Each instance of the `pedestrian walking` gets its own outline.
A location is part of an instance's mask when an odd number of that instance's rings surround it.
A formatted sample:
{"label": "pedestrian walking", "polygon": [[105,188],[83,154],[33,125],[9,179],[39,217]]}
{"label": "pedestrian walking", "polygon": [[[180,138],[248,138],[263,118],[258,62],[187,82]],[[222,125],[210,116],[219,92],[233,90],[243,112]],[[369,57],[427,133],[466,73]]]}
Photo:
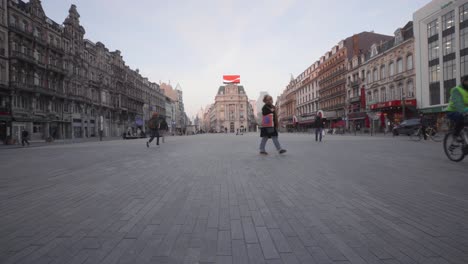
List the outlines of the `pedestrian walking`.
{"label": "pedestrian walking", "polygon": [[159,139],[160,135],[159,133],[160,125],[160,121],[158,117],[158,113],[153,113],[152,117],[148,122],[148,127],[150,131],[150,137],[149,141],[146,142],[146,146],[149,148],[150,143],[152,142],[155,137],[156,137],[156,145],[159,145]]}
{"label": "pedestrian walking", "polygon": [[30,144],[28,140],[29,134],[30,133],[26,130],[24,128],[21,134],[21,138],[22,146],[26,146],[25,145],[26,142],[29,147]]}
{"label": "pedestrian walking", "polygon": [[322,117],[322,113],[319,112],[316,117],[315,120],[315,124],[314,122],[315,128],[315,140],[316,142],[320,140],[320,142],[322,141],[322,137],[324,126],[323,118]]}
{"label": "pedestrian walking", "polygon": [[165,136],[169,129],[168,126],[168,124],[165,119],[162,119],[160,125],[160,134],[162,138],[162,143],[165,143]]}
{"label": "pedestrian walking", "polygon": [[101,142],[102,140],[103,134],[103,130],[101,129],[99,129],[99,138]]}
{"label": "pedestrian walking", "polygon": [[264,95],[263,101],[265,104],[262,109],[262,125],[260,137],[262,138],[260,145],[260,155],[268,155],[265,149],[266,144],[269,138],[271,138],[278,152],[282,154],[286,152],[286,150],[282,148],[278,139],[278,130],[277,132],[278,124],[278,118],[276,110],[273,104],[273,98],[268,95]]}

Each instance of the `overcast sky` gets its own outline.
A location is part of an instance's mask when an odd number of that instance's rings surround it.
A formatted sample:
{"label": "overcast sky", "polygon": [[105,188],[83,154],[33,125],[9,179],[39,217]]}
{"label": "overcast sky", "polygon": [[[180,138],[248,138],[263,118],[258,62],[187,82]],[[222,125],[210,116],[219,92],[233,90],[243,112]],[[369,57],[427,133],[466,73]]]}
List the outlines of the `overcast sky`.
{"label": "overcast sky", "polygon": [[120,49],[127,64],[133,69],[138,68],[143,75],[155,82],[171,82],[174,86],[179,82],[184,93],[184,100],[187,113],[192,117],[201,107],[213,102],[223,74],[239,74],[250,99],[257,99],[260,91],[266,90],[275,97],[280,94],[289,81],[291,74],[298,75],[341,40],[356,33],[373,30],[377,33],[392,35],[396,29],[412,19],[412,14],[430,0],[290,0],[213,0],[169,1],[149,0],[42,0],[43,7],[47,16],[59,23],[63,22],[72,3],[76,4],[81,17],[80,21],[86,31],[85,37],[95,42],[101,41],[111,50]]}

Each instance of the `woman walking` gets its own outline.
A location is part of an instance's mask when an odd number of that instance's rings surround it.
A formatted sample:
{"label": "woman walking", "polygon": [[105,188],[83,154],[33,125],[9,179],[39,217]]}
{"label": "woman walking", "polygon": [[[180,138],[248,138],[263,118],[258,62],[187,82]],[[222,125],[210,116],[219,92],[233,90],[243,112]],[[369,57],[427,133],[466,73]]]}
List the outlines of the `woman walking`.
{"label": "woman walking", "polygon": [[260,155],[269,155],[265,150],[266,144],[269,138],[272,138],[274,144],[278,152],[282,154],[286,152],[286,150],[281,148],[281,146],[278,140],[278,134],[277,130],[278,126],[278,118],[276,110],[273,104],[273,98],[269,95],[264,95],[263,101],[265,104],[262,109],[262,122],[261,135],[260,135],[262,139],[260,145]]}

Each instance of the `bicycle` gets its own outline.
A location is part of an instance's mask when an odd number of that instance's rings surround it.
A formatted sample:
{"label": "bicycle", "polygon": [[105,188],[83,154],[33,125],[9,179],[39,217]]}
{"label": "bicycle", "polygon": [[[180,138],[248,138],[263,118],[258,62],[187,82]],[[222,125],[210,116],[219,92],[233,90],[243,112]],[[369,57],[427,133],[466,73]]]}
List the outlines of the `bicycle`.
{"label": "bicycle", "polygon": [[[435,142],[441,142],[443,138],[442,137],[437,131],[434,127],[430,126],[426,128],[425,133],[427,138],[429,138]],[[423,137],[422,131],[422,127],[420,127],[410,136],[411,140],[418,141],[420,141]]]}
{"label": "bicycle", "polygon": [[461,133],[460,137],[456,138],[453,134],[454,134],[453,130],[449,131],[445,136],[443,146],[444,144],[444,149],[445,153],[450,160],[455,162],[459,162],[463,160],[468,154],[468,115],[465,115],[465,126]]}

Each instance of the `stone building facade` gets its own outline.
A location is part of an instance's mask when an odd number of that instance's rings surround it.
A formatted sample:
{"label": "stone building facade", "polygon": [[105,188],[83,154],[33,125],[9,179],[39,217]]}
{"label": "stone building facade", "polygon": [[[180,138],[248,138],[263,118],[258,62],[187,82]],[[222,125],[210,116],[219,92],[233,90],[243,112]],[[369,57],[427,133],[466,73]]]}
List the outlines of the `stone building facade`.
{"label": "stone building facade", "polygon": [[[391,124],[400,123],[402,120],[413,117],[417,117],[417,103],[415,95],[414,43],[413,26],[413,22],[408,22],[404,27],[396,30],[395,35],[391,40],[381,43],[374,43],[365,56],[365,62],[360,68],[361,78],[348,78],[348,80],[360,81],[361,88],[365,88],[366,108],[368,114],[373,123],[373,127],[381,130],[387,128],[389,123]],[[348,90],[348,95],[352,98],[356,98],[362,90],[354,88]],[[356,64],[356,57],[354,61]]]}
{"label": "stone building facade", "polygon": [[210,131],[223,132],[227,129],[228,132],[233,133],[240,129],[244,129],[247,131],[254,131],[256,122],[252,107],[249,102],[248,98],[243,86],[234,84],[227,84],[227,85],[219,87],[215,100],[215,104],[210,109],[209,120],[210,118]]}
{"label": "stone building facade", "polygon": [[144,104],[159,108],[163,114],[165,108],[165,100],[157,85],[151,83],[139,74],[138,70],[133,70],[126,66],[122,56],[118,50],[111,52],[100,42],[95,43],[84,38],[85,30],[80,23],[80,16],[75,5],[71,6],[63,24],[58,24],[46,16],[40,0],[32,0],[25,2],[18,0],[1,0],[0,11],[3,15],[0,24],[0,139],[7,144],[20,140],[21,130],[28,130],[32,140],[52,139],[81,138],[97,136],[99,130],[103,130],[104,136],[118,136],[125,132],[135,133],[138,128],[145,130]]}

